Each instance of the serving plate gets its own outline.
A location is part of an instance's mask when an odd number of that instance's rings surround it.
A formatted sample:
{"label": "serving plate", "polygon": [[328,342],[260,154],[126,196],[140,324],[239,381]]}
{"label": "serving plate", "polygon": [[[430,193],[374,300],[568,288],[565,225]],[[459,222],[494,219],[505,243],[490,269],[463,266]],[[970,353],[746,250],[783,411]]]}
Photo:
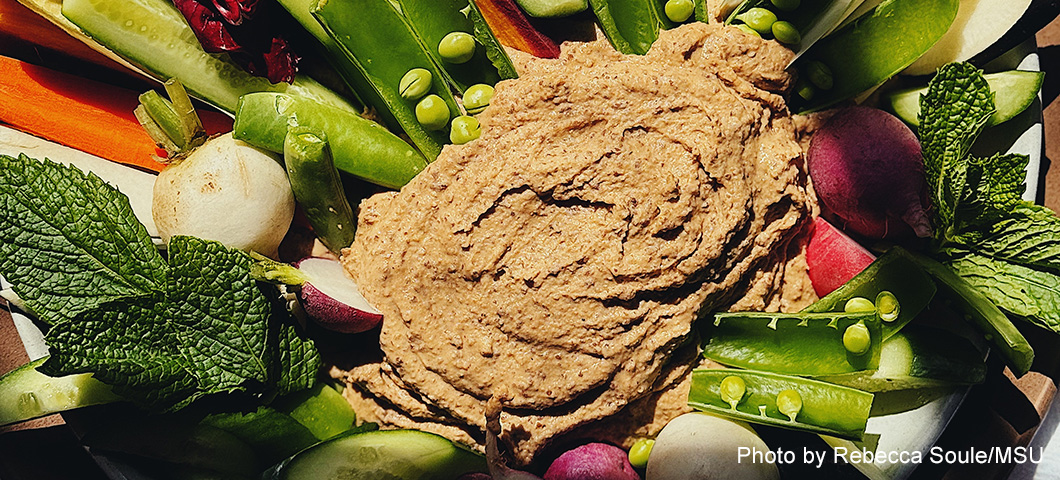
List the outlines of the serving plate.
{"label": "serving plate", "polygon": [[[878,442],[873,450],[877,452],[921,452],[925,458],[955,415],[969,392],[969,388],[961,388],[941,393],[917,409],[869,418],[867,433],[878,436]],[[1043,147],[1042,107],[1040,102],[1011,121],[985,132],[973,148],[973,152],[979,155],[1000,152],[1022,153],[1031,157],[1027,169],[1027,187],[1023,198],[1033,201],[1037,197]],[[116,480],[156,480],[158,476],[149,465],[132,458],[88,450],[94,460],[109,477]],[[1060,478],[1060,446],[1050,443],[1060,419],[1060,405],[1053,404],[1053,413],[1042,426],[1041,433],[1034,441],[1039,446],[1053,445],[1048,451],[1055,452],[1054,468],[1046,468],[1044,463],[1036,468],[1039,475],[1029,466],[1018,467],[1013,474],[1021,478]],[[856,469],[870,479],[905,479],[914,474],[918,464],[877,458],[872,462],[857,464]],[[1040,66],[1033,41],[1029,41],[987,66],[987,70],[1004,70],[1016,68],[1026,70],[1039,70]],[[11,315],[31,360],[47,355],[47,349],[40,331],[30,319],[15,310]],[[27,139],[19,136],[24,134],[0,126],[0,154],[17,155]],[[91,415],[91,411],[66,413],[64,417],[76,433],[80,433],[80,419],[84,415]],[[841,441],[830,440],[830,445],[853,449],[858,447]],[[56,158],[62,154],[61,147],[48,154]],[[131,173],[132,169],[119,167]]]}

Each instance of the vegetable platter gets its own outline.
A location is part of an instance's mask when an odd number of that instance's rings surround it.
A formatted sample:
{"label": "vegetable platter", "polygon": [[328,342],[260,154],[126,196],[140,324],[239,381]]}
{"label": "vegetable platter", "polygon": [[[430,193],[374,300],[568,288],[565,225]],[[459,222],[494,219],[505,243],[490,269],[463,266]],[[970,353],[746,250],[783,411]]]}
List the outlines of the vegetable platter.
{"label": "vegetable platter", "polygon": [[[3,267],[3,297],[31,363],[0,377],[0,424],[60,412],[110,478],[328,478],[344,471],[361,477],[495,479],[718,477],[741,470],[745,478],[927,478],[970,471],[965,463],[928,457],[992,442],[953,437],[976,421],[991,387],[1057,356],[1036,339],[1060,331],[1055,289],[1060,221],[1035,203],[1042,162],[1041,69],[1031,36],[1058,12],[1056,2],[927,0],[443,0],[278,0],[273,2],[130,0],[114,10],[106,0],[19,0],[0,0],[0,38],[16,40],[0,59],[1,123],[0,192],[8,200]],[[797,312],[707,311],[694,327],[704,361],[689,375],[688,412],[653,434],[602,443],[603,435],[552,447],[531,464],[501,432],[524,392],[493,392],[485,404],[484,437],[462,441],[418,428],[382,428],[358,415],[323,373],[344,342],[376,344],[380,324],[393,310],[377,309],[349,276],[359,201],[372,193],[403,189],[428,167],[489,138],[490,100],[530,57],[557,58],[560,40],[599,37],[623,54],[642,56],[670,29],[696,22],[726,24],[724,30],[790,48],[785,108],[818,122],[802,147],[823,215],[813,219],[804,254],[814,298]],[[744,464],[730,458],[737,448],[797,452],[800,458]],[[31,65],[36,44],[78,57],[72,64]],[[837,462],[831,454],[837,452],[884,452],[867,461]],[[191,193],[244,192],[217,204]],[[695,436],[727,431],[704,443]]]}

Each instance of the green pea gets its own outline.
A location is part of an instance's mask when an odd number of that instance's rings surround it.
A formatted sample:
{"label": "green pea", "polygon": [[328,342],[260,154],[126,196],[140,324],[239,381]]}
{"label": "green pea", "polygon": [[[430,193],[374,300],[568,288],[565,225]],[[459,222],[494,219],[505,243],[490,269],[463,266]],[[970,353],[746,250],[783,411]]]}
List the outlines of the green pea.
{"label": "green pea", "polygon": [[875,304],[876,303],[877,312],[880,318],[886,322],[892,322],[898,318],[900,311],[900,305],[896,296],[892,293],[886,290],[880,292],[877,296]]}
{"label": "green pea", "polygon": [[469,115],[476,115],[484,110],[488,107],[494,93],[494,88],[486,84],[476,84],[468,88],[463,95],[463,104]]}
{"label": "green pea", "polygon": [[806,101],[811,101],[814,97],[816,93],[816,90],[814,86],[808,82],[802,79],[799,79],[796,84],[794,88],[796,94],[801,98]]}
{"label": "green pea", "polygon": [[872,342],[869,330],[863,322],[859,322],[846,328],[843,335],[842,341],[847,351],[855,355],[862,355],[868,352],[871,348]]}
{"label": "green pea", "polygon": [[798,413],[802,410],[803,404],[800,394],[795,390],[789,388],[778,393],[776,400],[777,407],[780,412],[789,417],[790,421],[794,422]]}
{"label": "green pea", "polygon": [[801,42],[801,35],[794,25],[786,21],[776,21],[771,26],[771,32],[776,40],[784,44],[793,45],[797,44]]}
{"label": "green pea", "polygon": [[741,23],[741,24],[734,25],[744,32],[750,35],[757,37],[762,37],[757,31],[745,24]]}
{"label": "green pea", "polygon": [[814,60],[807,63],[804,68],[804,73],[806,77],[813,85],[822,90],[830,90],[833,86],[833,74],[830,68],[822,62]]}
{"label": "green pea", "polygon": [[772,26],[777,20],[776,15],[768,9],[758,7],[749,9],[735,18],[741,21],[762,35],[771,33]]}
{"label": "green pea", "polygon": [[446,35],[440,42],[438,48],[438,53],[445,61],[458,64],[467,62],[472,58],[475,52],[476,44],[474,37],[466,32],[455,31]]}
{"label": "green pea", "polygon": [[721,399],[730,404],[734,411],[746,392],[746,383],[742,378],[735,376],[726,376],[721,382],[719,386]]}
{"label": "green pea", "polygon": [[771,3],[779,10],[787,12],[793,11],[799,7],[801,3],[800,0],[771,0]]}
{"label": "green pea", "polygon": [[480,137],[481,131],[479,121],[473,117],[464,115],[456,117],[452,122],[450,134],[450,140],[455,144],[465,144]]}
{"label": "green pea", "polygon": [[676,23],[682,23],[688,20],[694,12],[695,6],[693,0],[668,0],[665,4],[664,9],[666,16],[672,21]]}
{"label": "green pea", "polygon": [[645,468],[648,462],[649,456],[656,440],[643,438],[637,440],[630,449],[628,453],[628,458],[631,465],[636,468]]}
{"label": "green pea", "polygon": [[432,79],[432,75],[430,71],[422,68],[415,68],[408,71],[402,78],[399,83],[399,91],[401,96],[408,100],[418,100],[428,93],[431,87]]}
{"label": "green pea", "polygon": [[862,297],[852,297],[844,304],[844,312],[848,313],[867,312],[876,312],[876,305],[869,299]]}
{"label": "green pea", "polygon": [[450,117],[450,112],[448,107],[444,101],[438,95],[432,94],[420,100],[415,109],[415,114],[418,122],[429,130],[439,130],[445,127]]}

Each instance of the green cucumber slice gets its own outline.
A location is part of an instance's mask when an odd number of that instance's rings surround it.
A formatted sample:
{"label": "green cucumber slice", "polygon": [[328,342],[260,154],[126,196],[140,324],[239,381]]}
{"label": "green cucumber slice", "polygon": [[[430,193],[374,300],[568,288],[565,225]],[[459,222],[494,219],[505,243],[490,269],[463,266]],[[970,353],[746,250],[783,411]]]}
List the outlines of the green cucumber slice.
{"label": "green cucumber slice", "polygon": [[436,480],[447,480],[454,479],[466,473],[488,471],[484,457],[461,447],[438,435],[414,430],[378,430],[343,435],[309,448],[289,458],[267,471],[263,478],[277,480],[308,480],[338,478],[353,480],[357,479]]}
{"label": "green cucumber slice", "polygon": [[964,338],[944,330],[924,327],[908,327],[890,338],[882,346],[878,369],[874,372],[832,376],[818,376],[817,379],[875,393],[892,391],[977,384],[985,380],[986,366],[983,355],[973,344]]}
{"label": "green cucumber slice", "polygon": [[[1044,72],[1012,70],[983,75],[995,95],[995,112],[988,120],[986,126],[997,125],[1013,118],[1024,111],[1035,101],[1044,81]],[[896,91],[887,95],[883,102],[896,115],[911,126],[919,126],[920,98],[927,90],[927,86]]]}
{"label": "green cucumber slice", "polygon": [[340,393],[330,386],[321,383],[308,390],[292,394],[277,401],[273,406],[280,411],[286,413],[308,429],[318,440],[326,440],[350,429],[356,420],[356,415],[350,404]]}
{"label": "green cucumber slice", "polygon": [[121,399],[111,391],[111,387],[93,378],[90,373],[70,375],[61,377],[51,377],[38,372],[36,368],[45,363],[47,356],[24,365],[0,377],[0,426],[86,406],[115,402]]}
{"label": "green cucumber slice", "polygon": [[168,0],[63,0],[62,14],[80,28],[90,37],[162,81],[175,77],[195,96],[228,112],[234,112],[240,96],[246,93],[262,91],[273,91],[305,96],[340,107],[357,111],[347,100],[304,75],[299,75],[292,84],[272,84],[266,79],[251,75],[222,55],[213,55],[204,51],[183,17]]}
{"label": "green cucumber slice", "polygon": [[516,0],[516,2],[529,16],[541,18],[550,18],[568,16],[584,11],[588,8],[588,0]]}
{"label": "green cucumber slice", "polygon": [[957,14],[959,0],[885,0],[869,13],[817,42],[793,64],[798,71],[803,71],[809,62],[821,62],[829,68],[833,76],[833,88],[817,91],[808,100],[794,95],[792,109],[797,113],[805,113],[824,109],[878,86],[911,64],[932,46],[949,28]]}

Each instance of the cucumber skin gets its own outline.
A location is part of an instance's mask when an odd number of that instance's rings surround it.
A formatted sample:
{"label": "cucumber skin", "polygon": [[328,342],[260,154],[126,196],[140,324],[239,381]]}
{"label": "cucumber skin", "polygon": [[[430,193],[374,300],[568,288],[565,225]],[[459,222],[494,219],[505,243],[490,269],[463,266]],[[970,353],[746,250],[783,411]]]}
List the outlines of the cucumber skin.
{"label": "cucumber skin", "polygon": [[[109,386],[92,378],[90,373],[77,374],[60,377],[51,377],[38,372],[37,368],[45,362],[48,356],[24,365],[0,377],[0,426],[82,407],[119,401],[122,399],[114,394]],[[38,406],[35,410],[25,406],[28,399],[26,394],[34,395]]]}
{"label": "cucumber skin", "polygon": [[213,55],[204,51],[181,14],[167,0],[63,0],[61,13],[93,39],[161,81],[176,77],[195,96],[225,111],[234,112],[240,96],[249,92],[274,91],[309,97],[341,108],[358,111],[355,105],[305,75],[298,75],[292,84],[272,84],[264,78],[251,75],[222,55]]}
{"label": "cucumber skin", "polygon": [[378,124],[352,113],[302,97],[269,92],[258,92],[241,97],[236,113],[233,129],[233,137],[272,152],[282,153],[284,140],[293,118],[297,124],[309,126],[322,131],[327,135],[332,149],[335,167],[341,171],[388,188],[399,189],[427,166],[426,159],[413,147]]}
{"label": "cucumber skin", "polygon": [[[996,112],[988,119],[986,127],[994,126],[1009,120],[1021,113],[1032,104],[1043,84],[1044,78],[1044,72],[1014,70],[983,75],[995,94],[995,102]],[[928,91],[926,87],[896,91],[888,95],[884,102],[894,114],[911,126],[919,126],[920,96]],[[1016,96],[1007,94],[1014,91],[1013,86],[1024,86],[1028,88],[1020,90],[1019,100],[1010,100]],[[1002,101],[1003,96],[1008,100]]]}
{"label": "cucumber skin", "polygon": [[[363,479],[389,478],[415,480],[453,480],[466,473],[489,471],[484,457],[451,442],[443,437],[430,433],[413,430],[378,430],[342,435],[304,450],[268,470],[262,477],[267,480],[310,480],[330,478]],[[362,455],[371,458],[357,458]]]}

